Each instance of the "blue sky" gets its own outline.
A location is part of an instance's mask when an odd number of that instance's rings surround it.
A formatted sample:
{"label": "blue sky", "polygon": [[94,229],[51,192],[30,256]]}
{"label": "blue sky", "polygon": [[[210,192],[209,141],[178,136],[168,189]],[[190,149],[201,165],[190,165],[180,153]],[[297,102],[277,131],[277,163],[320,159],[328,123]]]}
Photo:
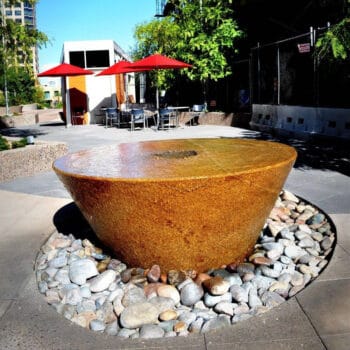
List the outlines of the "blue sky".
{"label": "blue sky", "polygon": [[39,71],[45,70],[60,63],[61,53],[64,41],[111,39],[115,41],[124,51],[129,52],[134,43],[133,35],[135,26],[140,23],[154,19],[156,11],[156,0],[60,0],[56,1],[52,0],[40,0],[37,4],[37,28],[48,36],[51,43],[39,50],[39,63],[40,67]]}

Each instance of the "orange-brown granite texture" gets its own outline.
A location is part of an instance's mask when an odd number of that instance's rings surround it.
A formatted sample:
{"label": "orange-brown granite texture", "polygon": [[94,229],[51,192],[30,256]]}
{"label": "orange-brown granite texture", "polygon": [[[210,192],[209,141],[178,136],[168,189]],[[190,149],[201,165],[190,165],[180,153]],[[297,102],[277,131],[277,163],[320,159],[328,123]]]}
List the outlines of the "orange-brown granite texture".
{"label": "orange-brown granite texture", "polygon": [[163,271],[174,269],[194,269],[202,271],[228,263],[241,261],[250,253],[288,175],[296,158],[296,151],[289,146],[272,142],[236,139],[187,139],[179,140],[152,141],[115,145],[74,153],[56,160],[53,167],[101,241],[113,249],[117,256],[130,266],[149,267],[158,263]]}

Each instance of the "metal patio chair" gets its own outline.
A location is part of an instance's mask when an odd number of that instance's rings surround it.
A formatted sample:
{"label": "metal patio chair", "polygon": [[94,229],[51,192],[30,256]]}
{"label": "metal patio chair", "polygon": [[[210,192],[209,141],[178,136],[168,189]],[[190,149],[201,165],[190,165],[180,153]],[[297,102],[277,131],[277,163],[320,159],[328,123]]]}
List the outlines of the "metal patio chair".
{"label": "metal patio chair", "polygon": [[146,117],[143,109],[132,109],[130,113],[131,117],[130,123],[131,127],[131,131],[134,131],[137,124],[139,124],[143,125],[143,129],[144,128],[148,127],[147,119]]}
{"label": "metal patio chair", "polygon": [[110,125],[113,126],[113,124],[116,124],[119,128],[120,124],[120,116],[118,111],[117,108],[113,107],[108,107],[110,108],[106,108],[105,117],[105,127],[107,128],[109,121],[110,123]]}

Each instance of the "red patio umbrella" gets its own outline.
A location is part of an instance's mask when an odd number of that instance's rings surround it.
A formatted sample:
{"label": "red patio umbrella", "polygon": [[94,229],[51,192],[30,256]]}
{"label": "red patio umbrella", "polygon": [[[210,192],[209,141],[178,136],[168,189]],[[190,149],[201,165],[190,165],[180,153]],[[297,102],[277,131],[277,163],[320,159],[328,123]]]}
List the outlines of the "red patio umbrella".
{"label": "red patio umbrella", "polygon": [[128,73],[132,72],[143,71],[143,69],[138,69],[133,67],[133,63],[132,63],[128,61],[120,61],[99,73],[96,75],[99,76],[112,75],[119,74]]}
{"label": "red patio umbrella", "polygon": [[[142,69],[132,68],[132,63],[128,61],[120,61],[99,73],[95,76],[99,76],[114,75],[128,73],[140,71],[145,71]],[[125,85],[125,89],[127,94],[128,94],[128,83],[126,79]],[[126,99],[126,105],[128,102],[128,96]]]}
{"label": "red patio umbrella", "polygon": [[[62,63],[52,68],[38,74],[38,77],[64,77],[84,75],[90,75],[95,73],[90,70],[84,69],[80,67],[66,63]],[[66,82],[66,124],[68,127],[71,123],[70,98],[68,94],[69,90],[69,84],[70,83]]]}
{"label": "red patio umbrella", "polygon": [[52,68],[38,74],[38,77],[61,77],[70,76],[87,75],[94,74],[92,71],[73,65],[67,63],[63,63]]}
{"label": "red patio umbrella", "polygon": [[[176,60],[160,54],[153,54],[137,61],[128,66],[136,71],[144,71],[164,69],[174,69],[189,68],[193,66],[181,61]],[[156,104],[158,110],[159,108],[159,104],[158,87],[156,87]]]}
{"label": "red patio umbrella", "polygon": [[191,65],[181,61],[176,60],[160,54],[154,54],[149,56],[132,63],[131,67],[135,69],[151,70],[156,69],[172,69],[189,68],[193,66]]}

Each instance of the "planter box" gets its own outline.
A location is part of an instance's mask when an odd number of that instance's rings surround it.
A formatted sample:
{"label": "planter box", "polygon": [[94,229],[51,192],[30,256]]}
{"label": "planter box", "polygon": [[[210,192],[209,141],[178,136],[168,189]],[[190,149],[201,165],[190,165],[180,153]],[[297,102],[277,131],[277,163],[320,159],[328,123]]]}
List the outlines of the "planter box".
{"label": "planter box", "polygon": [[56,142],[52,142],[36,141],[34,145],[28,145],[22,148],[18,148],[0,152],[0,182],[12,180],[18,177],[32,176],[40,172],[47,171],[52,169],[52,164],[55,159],[64,155],[69,151],[66,143]]}

